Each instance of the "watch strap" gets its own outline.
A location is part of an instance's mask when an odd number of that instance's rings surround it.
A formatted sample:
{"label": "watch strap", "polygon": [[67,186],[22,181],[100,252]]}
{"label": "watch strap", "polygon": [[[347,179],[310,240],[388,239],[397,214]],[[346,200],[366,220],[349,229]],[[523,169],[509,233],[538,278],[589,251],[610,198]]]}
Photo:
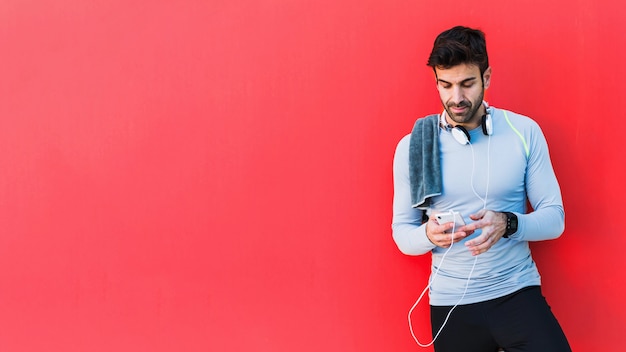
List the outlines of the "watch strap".
{"label": "watch strap", "polygon": [[505,232],[503,236],[505,238],[507,238],[517,232],[518,226],[518,219],[516,215],[514,213],[510,212],[502,212],[505,214],[506,218],[506,228]]}

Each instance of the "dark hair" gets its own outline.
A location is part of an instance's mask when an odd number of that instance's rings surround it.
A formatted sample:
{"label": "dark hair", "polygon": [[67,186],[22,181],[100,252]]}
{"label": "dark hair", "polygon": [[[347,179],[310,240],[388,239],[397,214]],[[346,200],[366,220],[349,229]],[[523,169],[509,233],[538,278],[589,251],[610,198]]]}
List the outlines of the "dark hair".
{"label": "dark hair", "polygon": [[456,26],[439,34],[435,40],[427,65],[433,68],[440,68],[447,69],[460,64],[474,64],[478,66],[482,76],[489,66],[485,37],[484,33],[480,30],[470,28],[461,26]]}

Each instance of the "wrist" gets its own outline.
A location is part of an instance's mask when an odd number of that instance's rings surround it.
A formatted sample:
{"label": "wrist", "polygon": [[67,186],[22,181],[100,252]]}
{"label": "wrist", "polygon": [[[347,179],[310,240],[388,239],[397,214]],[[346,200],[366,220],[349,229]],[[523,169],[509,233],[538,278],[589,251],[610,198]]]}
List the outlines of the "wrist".
{"label": "wrist", "polygon": [[512,235],[516,233],[518,228],[518,219],[517,215],[511,212],[503,212],[506,218],[506,223],[505,232],[503,236],[504,238],[508,238]]}

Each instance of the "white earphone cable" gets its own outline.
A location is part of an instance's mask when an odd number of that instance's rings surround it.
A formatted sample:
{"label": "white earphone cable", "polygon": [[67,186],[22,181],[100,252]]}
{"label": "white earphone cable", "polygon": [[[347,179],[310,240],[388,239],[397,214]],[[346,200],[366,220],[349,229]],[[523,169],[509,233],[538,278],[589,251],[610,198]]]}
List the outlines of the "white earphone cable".
{"label": "white earphone cable", "polygon": [[412,325],[411,316],[413,311],[417,306],[423,297],[425,293],[430,287],[437,275],[441,266],[442,266],[445,258],[448,253],[451,249],[453,245],[454,234],[456,225],[453,225],[451,232],[451,244],[444,254],[435,272],[430,280],[428,284],[422,292],[417,300],[411,308],[408,313],[408,321],[411,335],[418,345],[422,347],[428,347],[432,345],[438,337],[442,331],[446,324],[452,312],[464,298],[467,292],[472,274],[474,270],[478,257],[476,256],[473,264],[467,279],[464,291],[462,295],[452,308],[450,310],[441,326],[433,338],[432,341],[426,344],[422,344],[418,339],[415,334]]}
{"label": "white earphone cable", "polygon": [[[454,224],[451,233],[451,245],[444,253],[438,266],[427,285],[411,308],[408,313],[408,321],[411,335],[417,344],[422,347],[429,347],[434,343],[447,323],[451,314],[454,310],[465,297],[468,289],[471,278],[477,262],[478,256],[475,256],[473,264],[467,278],[463,294],[447,314],[441,326],[430,343],[424,344],[421,343],[416,336],[413,330],[411,318],[412,313],[422,299],[426,291],[430,289],[432,283],[438,275],[439,271],[443,264],[446,256],[452,248],[454,243],[454,233],[456,228],[456,224]],[[488,135],[487,161],[487,173],[485,194],[484,198],[478,194],[474,187],[475,159],[474,152],[472,144],[468,142],[470,146],[472,155],[472,160],[471,187],[475,196],[483,202],[483,210],[486,209],[489,189],[490,165],[490,156],[491,134]]]}

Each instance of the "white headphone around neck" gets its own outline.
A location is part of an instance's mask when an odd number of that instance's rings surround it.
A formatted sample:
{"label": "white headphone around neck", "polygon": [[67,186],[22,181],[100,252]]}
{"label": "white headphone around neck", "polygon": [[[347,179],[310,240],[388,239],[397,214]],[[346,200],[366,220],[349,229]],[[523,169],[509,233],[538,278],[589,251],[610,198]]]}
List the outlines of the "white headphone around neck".
{"label": "white headphone around neck", "polygon": [[[446,118],[446,110],[441,114],[441,122],[442,126],[452,133],[453,138],[458,142],[463,145],[469,144],[471,140],[470,134],[465,127],[459,125],[453,126],[447,123]],[[485,102],[483,100],[483,104],[485,107],[486,114],[482,116],[481,120],[481,124],[482,130],[484,135],[489,136],[493,135],[493,125],[491,116],[491,112],[492,108]]]}

